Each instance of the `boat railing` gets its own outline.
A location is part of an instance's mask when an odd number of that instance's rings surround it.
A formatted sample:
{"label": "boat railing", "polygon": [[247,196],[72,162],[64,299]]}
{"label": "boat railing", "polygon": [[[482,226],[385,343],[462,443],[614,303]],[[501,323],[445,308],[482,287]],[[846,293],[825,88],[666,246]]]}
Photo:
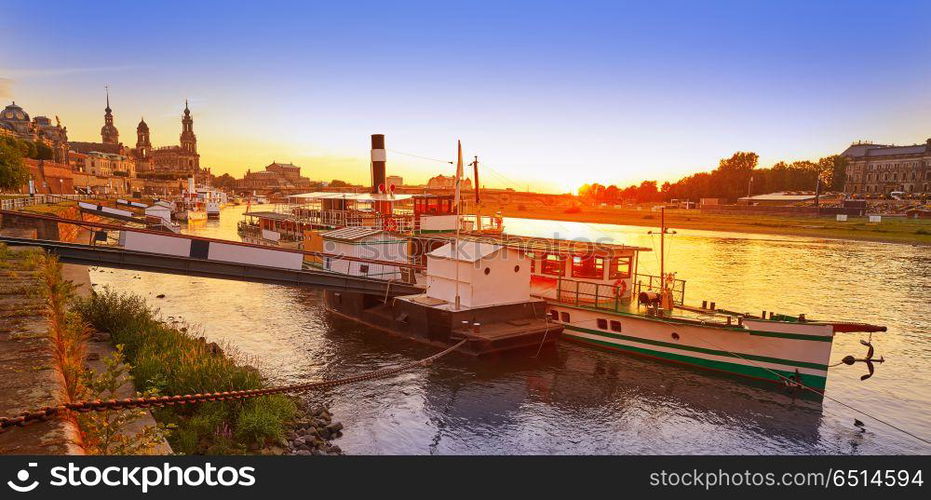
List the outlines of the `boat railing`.
{"label": "boat railing", "polygon": [[298,221],[316,225],[334,227],[370,227],[384,230],[405,232],[416,231],[419,227],[416,217],[412,214],[400,214],[386,215],[375,212],[352,210],[326,210],[301,207],[293,209],[291,215]]}
{"label": "boat railing", "polygon": [[[632,279],[632,289],[628,290],[626,286],[565,278],[557,278],[555,297],[549,297],[559,302],[571,305],[584,306],[614,311],[620,310],[632,300],[636,300],[641,291],[659,291],[661,282],[658,276],[635,274]],[[672,282],[673,301],[675,305],[682,305],[684,301],[685,287],[685,280],[677,279]]]}
{"label": "boat railing", "polygon": [[[636,273],[634,276],[634,292],[637,296],[641,292],[645,291],[660,292],[662,288],[662,280],[660,276]],[[673,301],[675,305],[684,305],[685,289],[686,281],[682,279],[672,279],[672,289]]]}
{"label": "boat railing", "polygon": [[622,287],[611,284],[584,281],[562,278],[558,278],[557,283],[555,300],[562,303],[579,306],[584,306],[615,311],[620,310],[624,304],[629,303],[631,297],[626,295]]}

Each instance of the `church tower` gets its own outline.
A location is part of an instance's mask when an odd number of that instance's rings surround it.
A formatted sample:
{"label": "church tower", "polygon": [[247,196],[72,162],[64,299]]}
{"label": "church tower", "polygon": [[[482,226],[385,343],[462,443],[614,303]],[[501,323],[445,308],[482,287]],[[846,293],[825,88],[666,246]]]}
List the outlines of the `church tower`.
{"label": "church tower", "polygon": [[105,123],[101,130],[102,143],[109,144],[119,144],[118,134],[119,135],[117,130],[113,123],[113,116],[109,101],[109,94],[107,88],[107,93],[105,113]]}
{"label": "church tower", "polygon": [[149,129],[143,117],[137,127],[137,136],[136,151],[137,157],[144,160],[149,158],[152,148],[149,135]]}
{"label": "church tower", "polygon": [[182,132],[180,136],[180,144],[183,151],[192,154],[196,154],[196,137],[193,131],[193,119],[186,99],[184,112],[182,120]]}

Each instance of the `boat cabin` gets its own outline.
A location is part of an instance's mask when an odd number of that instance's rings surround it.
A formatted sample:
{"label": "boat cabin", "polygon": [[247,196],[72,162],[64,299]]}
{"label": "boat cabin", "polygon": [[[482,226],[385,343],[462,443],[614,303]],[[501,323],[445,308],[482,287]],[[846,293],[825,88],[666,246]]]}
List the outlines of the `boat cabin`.
{"label": "boat cabin", "polygon": [[[323,252],[334,257],[324,256],[322,266],[326,270],[354,276],[362,276],[386,280],[401,280],[403,268],[386,264],[385,262],[408,263],[407,251],[408,243],[406,239],[374,228],[356,227],[346,227],[321,234]],[[353,259],[341,259],[336,256],[346,256]]]}
{"label": "boat cabin", "polygon": [[658,288],[659,280],[638,273],[638,256],[641,251],[650,251],[649,248],[624,245],[565,240],[509,236],[504,240],[506,245],[520,249],[531,265],[531,289],[534,296],[552,300],[599,306],[603,304],[615,307],[628,303],[643,289],[653,289],[653,281]]}
{"label": "boat cabin", "polygon": [[530,298],[530,260],[517,249],[502,245],[473,241],[451,242],[427,254],[427,267],[426,271],[427,297],[443,301],[450,304],[455,304],[458,295],[461,307],[471,308],[527,302]]}

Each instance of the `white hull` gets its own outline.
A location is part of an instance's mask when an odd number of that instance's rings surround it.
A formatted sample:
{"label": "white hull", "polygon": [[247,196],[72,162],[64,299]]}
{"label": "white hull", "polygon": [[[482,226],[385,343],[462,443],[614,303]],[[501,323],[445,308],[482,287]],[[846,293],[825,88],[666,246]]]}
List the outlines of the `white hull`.
{"label": "white hull", "polygon": [[563,336],[568,339],[599,347],[742,376],[778,382],[793,380],[818,390],[824,390],[834,331],[830,325],[787,324],[779,322],[755,321],[752,328],[709,326],[666,318],[657,318],[550,303],[548,307],[551,317],[554,310],[559,317],[557,322],[565,326]]}

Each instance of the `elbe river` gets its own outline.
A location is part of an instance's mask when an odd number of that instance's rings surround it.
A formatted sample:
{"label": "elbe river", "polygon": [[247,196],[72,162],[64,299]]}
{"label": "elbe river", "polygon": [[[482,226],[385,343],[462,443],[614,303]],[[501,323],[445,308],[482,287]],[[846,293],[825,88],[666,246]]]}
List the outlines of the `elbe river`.
{"label": "elbe river", "polygon": [[[820,402],[724,376],[562,342],[534,359],[532,351],[490,360],[452,355],[429,367],[387,378],[305,395],[310,404],[325,404],[346,427],[335,443],[350,454],[928,454],[930,446],[829,399]],[[889,332],[872,335],[878,354],[886,359],[871,379],[861,382],[864,364],[830,368],[826,395],[929,440],[931,436],[931,247],[692,230],[679,230],[668,239],[667,267],[687,282],[686,301],[694,305],[709,299],[730,310],[805,313],[811,318],[855,320],[886,325]],[[227,345],[278,384],[337,378],[411,361],[436,352],[436,348],[385,334],[326,313],[319,290],[132,271],[95,269],[90,276],[97,290],[106,287],[143,296],[165,319],[188,322],[212,341]],[[507,233],[606,241],[658,248],[658,239],[645,227],[530,220],[506,218]],[[190,230],[192,234],[237,240],[236,225],[245,206],[224,208],[221,219]],[[858,342],[868,334],[840,333],[834,341],[832,363],[849,354],[863,358],[867,349]],[[658,274],[658,252],[643,252],[639,272]],[[865,430],[854,425],[855,418],[865,423]]]}

